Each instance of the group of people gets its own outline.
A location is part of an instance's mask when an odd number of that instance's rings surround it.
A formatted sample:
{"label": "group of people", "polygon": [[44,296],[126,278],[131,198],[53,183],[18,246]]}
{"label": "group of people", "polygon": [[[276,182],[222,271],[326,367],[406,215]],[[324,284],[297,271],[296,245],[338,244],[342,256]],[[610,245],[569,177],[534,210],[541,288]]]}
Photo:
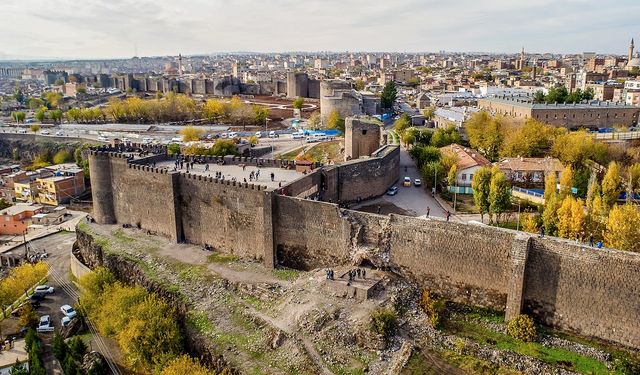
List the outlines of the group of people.
{"label": "group of people", "polygon": [[[348,280],[347,285],[351,285],[352,282],[356,279],[366,279],[366,271],[365,269],[355,268],[357,269],[352,269],[347,272],[347,276]],[[327,280],[335,280],[334,275],[334,270],[332,269],[326,269],[325,271]]]}
{"label": "group of people", "polygon": [[[584,244],[588,243],[589,247],[603,248],[603,244],[602,240],[598,240],[598,241],[594,243],[594,236],[591,232],[587,238],[586,235],[584,231],[583,231],[579,233],[578,233],[576,237],[575,242],[578,244]],[[540,237],[544,239],[545,233],[545,231],[544,226],[541,226],[540,231]]]}

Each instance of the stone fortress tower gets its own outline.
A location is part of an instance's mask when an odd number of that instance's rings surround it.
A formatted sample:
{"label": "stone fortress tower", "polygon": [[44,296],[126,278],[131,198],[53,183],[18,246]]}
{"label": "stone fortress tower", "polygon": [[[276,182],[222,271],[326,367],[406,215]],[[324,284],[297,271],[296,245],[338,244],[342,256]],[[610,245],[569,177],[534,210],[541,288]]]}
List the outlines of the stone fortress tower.
{"label": "stone fortress tower", "polygon": [[356,159],[365,156],[369,156],[380,148],[381,138],[381,127],[379,122],[373,118],[366,116],[354,116],[345,118],[345,161]]}
{"label": "stone fortress tower", "polygon": [[356,91],[353,87],[352,81],[344,80],[325,80],[320,83],[320,106],[322,123],[326,125],[326,121],[328,117],[334,110],[338,112],[341,118],[346,118],[350,116],[379,114],[381,110],[380,99],[376,94]]}

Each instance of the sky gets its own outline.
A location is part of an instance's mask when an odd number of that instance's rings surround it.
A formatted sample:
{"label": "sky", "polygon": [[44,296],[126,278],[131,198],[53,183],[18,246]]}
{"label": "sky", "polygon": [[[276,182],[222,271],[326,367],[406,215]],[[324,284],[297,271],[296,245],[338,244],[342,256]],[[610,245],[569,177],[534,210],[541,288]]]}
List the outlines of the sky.
{"label": "sky", "polygon": [[443,50],[453,52],[517,52],[524,46],[526,51],[537,52],[578,53],[585,51],[626,54],[632,36],[640,45],[640,0],[300,0],[0,0],[3,17],[0,27],[0,59],[77,58],[129,58],[135,55],[141,56],[186,55],[241,51],[265,52],[308,51],[361,51],[426,52]]}

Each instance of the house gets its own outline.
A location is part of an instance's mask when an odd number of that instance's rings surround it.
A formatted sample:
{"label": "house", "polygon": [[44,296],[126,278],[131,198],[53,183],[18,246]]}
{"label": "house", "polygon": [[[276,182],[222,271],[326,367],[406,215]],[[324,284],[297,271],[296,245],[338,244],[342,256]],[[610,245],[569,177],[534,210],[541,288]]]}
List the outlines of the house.
{"label": "house", "polygon": [[67,167],[67,168],[55,170],[54,175],[50,177],[37,179],[36,184],[37,193],[35,201],[42,204],[57,206],[62,203],[67,203],[73,198],[85,192],[86,188],[85,189],[84,173],[82,169],[77,167]]}
{"label": "house", "polygon": [[457,174],[454,186],[449,186],[449,191],[464,194],[472,194],[471,184],[473,177],[477,170],[483,167],[491,165],[491,162],[488,160],[477,151],[457,144],[453,144],[440,148],[441,154],[453,154],[456,158]]}
{"label": "house", "polygon": [[559,181],[561,173],[564,167],[558,159],[550,157],[540,158],[533,158],[516,157],[512,158],[505,158],[495,163],[510,181],[514,186],[525,187],[540,187],[544,185],[544,176],[550,173],[555,173],[557,181]]}
{"label": "house", "polygon": [[36,215],[44,212],[43,207],[44,206],[21,203],[23,204],[17,204],[0,211],[0,235],[20,235],[26,232],[28,228],[32,223],[32,217]]}

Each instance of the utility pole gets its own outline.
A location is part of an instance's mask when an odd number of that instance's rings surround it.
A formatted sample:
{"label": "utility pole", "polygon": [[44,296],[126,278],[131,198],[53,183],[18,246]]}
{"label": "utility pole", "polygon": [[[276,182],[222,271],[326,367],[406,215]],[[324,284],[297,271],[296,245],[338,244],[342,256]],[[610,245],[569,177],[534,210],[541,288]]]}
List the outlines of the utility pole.
{"label": "utility pole", "polygon": [[25,259],[28,260],[28,248],[26,238],[26,231],[27,230],[23,231],[23,242],[25,249]]}
{"label": "utility pole", "polygon": [[521,202],[519,198],[518,201],[518,214],[517,225],[517,229],[515,230],[519,231],[520,218]]}

